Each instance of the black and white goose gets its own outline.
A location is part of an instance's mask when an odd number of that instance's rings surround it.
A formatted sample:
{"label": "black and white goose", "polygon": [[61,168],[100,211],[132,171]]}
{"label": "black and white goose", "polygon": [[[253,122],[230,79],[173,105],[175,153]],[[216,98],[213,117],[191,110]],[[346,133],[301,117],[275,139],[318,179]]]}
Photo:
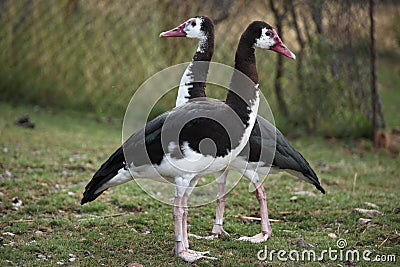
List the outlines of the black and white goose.
{"label": "black and white goose", "polygon": [[197,49],[193,57],[191,62],[186,69],[181,79],[175,106],[179,106],[187,102],[191,99],[193,99],[206,96],[205,92],[207,73],[208,75],[209,63],[212,58],[214,50],[214,24],[210,18],[203,16],[197,16],[186,21],[174,29],[161,33],[159,37],[181,37],[194,38],[199,40]]}
{"label": "black and white goose", "polygon": [[[251,237],[242,237],[238,240],[247,240],[256,243],[267,240],[272,235],[272,230],[268,218],[268,212],[265,191],[259,179],[259,175],[265,176],[269,173],[275,173],[281,171],[285,171],[314,185],[319,190],[325,194],[325,190],[321,187],[317,176],[304,157],[297,151],[293,147],[277,128],[268,121],[258,115],[256,123],[252,131],[248,144],[250,151],[244,149],[238,157],[229,165],[228,169],[237,170],[250,180],[254,185],[256,189],[256,195],[260,205],[261,225],[261,233]],[[189,20],[177,27],[160,35],[164,37],[187,37],[199,39],[199,47],[191,63],[199,59],[206,61],[211,59],[213,51],[214,33],[212,22],[208,17],[196,17]],[[189,66],[183,75],[176,102],[177,106],[199,96],[205,96],[205,84],[198,84],[194,83],[194,75],[204,78],[208,77],[206,69],[199,69],[193,74]],[[214,226],[212,230],[214,236],[224,235],[229,234],[222,228],[224,210],[226,198],[226,179],[228,172],[222,172],[217,177],[218,187],[216,217]],[[263,29],[260,33],[261,38],[271,38],[277,40],[276,45],[270,49],[291,58],[295,58],[293,54],[282,44],[279,37],[274,29],[268,25],[264,25]],[[244,60],[235,63],[240,63],[240,68],[244,69],[248,67],[248,61]],[[201,25],[196,31],[190,28],[194,25]],[[271,153],[275,153],[271,163]],[[253,22],[256,24],[264,24],[261,22]]]}
{"label": "black and white goose", "polygon": [[[242,73],[234,72],[231,82],[226,102],[216,101],[198,98],[181,105],[147,123],[145,127],[130,136],[118,150],[100,167],[86,187],[81,203],[92,201],[108,188],[127,182],[135,178],[144,178],[158,180],[164,179],[175,184],[174,204],[175,254],[187,261],[191,262],[206,256],[202,254],[188,249],[187,227],[185,219],[187,215],[187,201],[189,196],[200,177],[221,171],[226,168],[232,158],[237,157],[247,143],[256,120],[259,102],[258,79],[254,56],[254,47],[269,49],[275,45],[275,39],[265,38],[261,33],[263,24],[251,24],[242,35],[238,47],[237,60],[241,61],[240,51],[247,53],[249,57],[254,59],[251,68],[242,69],[238,66]],[[203,140],[209,140],[217,146],[201,147]],[[121,164],[121,159],[125,154],[125,164]]]}

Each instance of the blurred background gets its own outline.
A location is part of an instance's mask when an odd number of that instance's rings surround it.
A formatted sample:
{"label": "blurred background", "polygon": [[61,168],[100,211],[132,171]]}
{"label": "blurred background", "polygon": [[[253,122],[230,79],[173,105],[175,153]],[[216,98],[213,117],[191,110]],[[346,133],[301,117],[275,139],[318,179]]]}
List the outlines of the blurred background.
{"label": "blurred background", "polygon": [[[370,0],[287,0],[283,1],[237,0],[173,1],[138,0],[132,1],[80,0],[39,1],[27,0],[0,0],[0,100],[20,104],[37,105],[44,108],[69,109],[93,113],[100,117],[122,119],[129,100],[141,83],[160,70],[175,64],[190,61],[197,46],[197,41],[185,39],[160,39],[158,33],[173,28],[194,15],[206,15],[214,20],[216,27],[216,45],[213,61],[233,66],[235,49],[241,33],[252,20],[263,20],[274,26],[286,44],[297,56],[297,60],[293,61],[273,53],[257,51],[257,63],[262,91],[269,101],[275,116],[277,126],[285,133],[300,134],[316,134],[332,137],[371,137],[372,104],[371,31]],[[400,78],[400,2],[395,0],[376,0],[373,17],[376,23],[374,33],[376,44],[378,84],[377,111],[378,126],[392,128],[399,125]],[[172,108],[175,103],[176,90],[163,98],[155,108],[152,116]],[[208,90],[208,96],[223,99],[225,92]]]}

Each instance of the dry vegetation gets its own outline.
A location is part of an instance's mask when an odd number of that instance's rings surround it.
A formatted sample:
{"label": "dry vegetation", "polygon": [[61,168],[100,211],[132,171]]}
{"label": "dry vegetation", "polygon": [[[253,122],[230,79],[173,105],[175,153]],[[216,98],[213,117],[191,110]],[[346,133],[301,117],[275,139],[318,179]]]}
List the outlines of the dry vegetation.
{"label": "dry vegetation", "polygon": [[[298,129],[311,131],[330,136],[365,136],[369,134],[369,62],[367,1],[288,1],[276,2],[272,10],[271,1],[218,1],[208,0],[197,5],[190,2],[180,3],[173,1],[73,1],[4,1],[0,6],[0,22],[4,30],[0,34],[0,59],[8,63],[0,66],[0,90],[4,100],[94,112],[101,116],[121,116],[131,96],[143,81],[158,71],[175,64],[188,61],[191,57],[195,46],[193,40],[159,39],[158,34],[191,16],[199,14],[208,15],[216,21],[216,45],[214,61],[233,65],[233,54],[239,34],[247,24],[256,19],[265,20],[276,26],[281,24],[280,34],[299,57],[296,63],[267,53],[257,53],[262,89],[273,109],[281,130],[294,132]],[[399,35],[396,25],[398,21],[399,7],[395,2],[380,1],[377,10],[378,51],[388,51],[398,57]],[[175,92],[167,96],[158,105],[156,113],[173,107]],[[224,92],[209,92],[210,96],[224,98]],[[282,70],[282,76],[276,77],[277,68]],[[321,105],[327,107],[323,110],[318,109]],[[350,130],[347,125],[355,125]],[[332,122],[331,117],[339,118]],[[301,39],[305,46],[300,45]]]}

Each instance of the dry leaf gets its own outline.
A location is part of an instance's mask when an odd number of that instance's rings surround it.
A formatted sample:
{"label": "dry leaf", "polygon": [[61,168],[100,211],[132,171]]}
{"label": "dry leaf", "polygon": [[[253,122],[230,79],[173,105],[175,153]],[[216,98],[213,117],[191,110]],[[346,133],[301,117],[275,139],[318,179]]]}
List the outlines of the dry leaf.
{"label": "dry leaf", "polygon": [[329,237],[334,239],[338,237],[337,236],[335,233],[329,233],[328,236]]}
{"label": "dry leaf", "polygon": [[357,208],[353,210],[355,211],[367,216],[367,217],[372,218],[378,215],[380,215],[383,213],[377,210],[371,210],[359,208]]}
{"label": "dry leaf", "polygon": [[372,221],[371,219],[361,218],[359,218],[358,223],[361,225],[365,225]]}

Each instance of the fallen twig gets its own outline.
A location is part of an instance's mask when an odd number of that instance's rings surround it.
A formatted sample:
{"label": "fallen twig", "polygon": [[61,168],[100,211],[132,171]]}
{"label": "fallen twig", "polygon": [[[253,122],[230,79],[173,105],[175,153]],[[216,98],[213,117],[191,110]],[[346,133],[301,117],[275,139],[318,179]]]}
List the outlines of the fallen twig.
{"label": "fallen twig", "polygon": [[[246,220],[258,221],[261,221],[261,218],[255,217],[246,216],[242,215],[238,214],[240,215],[232,215],[228,217],[232,217]],[[270,222],[281,222],[281,220],[273,219],[269,219]]]}
{"label": "fallen twig", "polygon": [[115,217],[121,216],[127,214],[125,213],[117,213],[115,214],[108,215],[102,216],[100,217],[104,218]]}
{"label": "fallen twig", "polygon": [[97,216],[89,218],[84,218],[78,220],[81,221],[96,219],[103,219],[112,217],[116,217],[121,216],[127,214],[125,213],[117,213],[108,215],[101,216]]}
{"label": "fallen twig", "polygon": [[381,242],[381,243],[378,247],[379,250],[383,245],[389,238],[389,235],[385,240]]}

